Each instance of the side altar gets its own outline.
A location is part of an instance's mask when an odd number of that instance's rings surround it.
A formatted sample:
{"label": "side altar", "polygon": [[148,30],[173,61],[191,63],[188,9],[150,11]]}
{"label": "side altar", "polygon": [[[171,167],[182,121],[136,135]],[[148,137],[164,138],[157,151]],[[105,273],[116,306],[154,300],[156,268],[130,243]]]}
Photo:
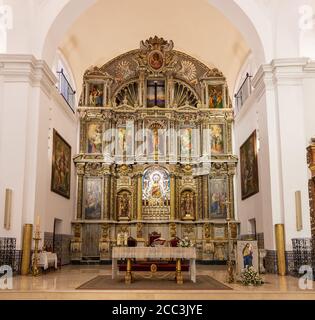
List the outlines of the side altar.
{"label": "side altar", "polygon": [[116,246],[118,235],[123,233],[136,239],[138,246],[149,246],[149,234],[156,233],[166,240],[187,237],[195,243],[197,259],[205,261],[226,260],[228,255],[228,231],[226,219],[230,219],[230,238],[236,241],[240,224],[235,220],[234,205],[234,179],[237,163],[237,159],[232,150],[232,128],[234,116],[226,80],[223,74],[214,67],[210,68],[187,54],[174,50],[174,42],[155,37],[141,42],[140,48],[126,53],[99,67],[93,67],[85,72],[82,93],[78,110],[80,118],[80,152],[74,159],[77,176],[77,201],[76,214],[73,223],[73,238],[71,246],[72,261],[99,260],[104,262],[112,260],[112,247]]}

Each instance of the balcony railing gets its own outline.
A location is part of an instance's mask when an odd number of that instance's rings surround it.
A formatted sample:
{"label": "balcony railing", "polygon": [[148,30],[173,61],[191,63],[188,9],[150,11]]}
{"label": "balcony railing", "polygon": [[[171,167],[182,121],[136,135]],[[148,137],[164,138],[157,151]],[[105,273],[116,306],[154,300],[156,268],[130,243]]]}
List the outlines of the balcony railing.
{"label": "balcony railing", "polygon": [[246,77],[239,90],[235,96],[235,100],[236,110],[238,111],[241,109],[245,102],[251,94],[252,92],[252,80],[251,82],[252,77],[247,72]]}
{"label": "balcony railing", "polygon": [[75,95],[76,93],[72,88],[62,69],[60,69],[62,70],[57,72],[59,76],[59,91],[62,96],[65,100],[73,112],[75,112]]}

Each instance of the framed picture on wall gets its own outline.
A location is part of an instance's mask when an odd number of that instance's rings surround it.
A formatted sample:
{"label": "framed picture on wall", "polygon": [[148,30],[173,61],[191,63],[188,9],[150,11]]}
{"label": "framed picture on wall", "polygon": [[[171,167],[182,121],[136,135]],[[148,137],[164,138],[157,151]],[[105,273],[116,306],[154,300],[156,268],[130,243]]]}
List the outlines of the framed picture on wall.
{"label": "framed picture on wall", "polygon": [[256,131],[256,129],[242,146],[241,145],[240,152],[241,178],[241,182],[242,200],[244,200],[258,193],[259,191],[258,165],[257,156]]}
{"label": "framed picture on wall", "polygon": [[71,171],[71,146],[62,138],[58,132],[54,128],[53,133],[53,142],[52,165],[51,188],[50,190],[66,198],[70,199],[70,193]]}

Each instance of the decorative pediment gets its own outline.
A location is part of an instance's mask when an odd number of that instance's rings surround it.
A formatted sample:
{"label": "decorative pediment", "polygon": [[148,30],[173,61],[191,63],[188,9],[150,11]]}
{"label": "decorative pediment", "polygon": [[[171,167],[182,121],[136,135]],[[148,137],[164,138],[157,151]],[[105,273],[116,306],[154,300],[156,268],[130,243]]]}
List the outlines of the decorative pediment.
{"label": "decorative pediment", "polygon": [[107,72],[103,71],[99,68],[95,66],[90,69],[86,71],[84,75],[85,79],[99,79],[97,78],[106,79],[110,79],[112,78]]}

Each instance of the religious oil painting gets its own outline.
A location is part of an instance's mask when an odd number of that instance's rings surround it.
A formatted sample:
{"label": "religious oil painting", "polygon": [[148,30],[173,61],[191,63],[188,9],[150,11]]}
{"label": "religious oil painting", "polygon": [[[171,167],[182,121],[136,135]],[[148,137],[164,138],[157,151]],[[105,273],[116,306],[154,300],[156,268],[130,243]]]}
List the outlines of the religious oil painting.
{"label": "religious oil painting", "polygon": [[228,191],[227,182],[225,179],[211,179],[210,182],[210,215],[212,219],[225,219],[227,216],[227,195]]}
{"label": "religious oil painting", "polygon": [[159,107],[164,108],[165,106],[165,81],[163,80],[148,80],[147,83],[147,107]]}
{"label": "religious oil painting", "polygon": [[103,106],[103,84],[90,84],[89,101],[89,105],[92,106],[99,107]]}
{"label": "religious oil painting", "polygon": [[84,206],[84,213],[85,219],[90,220],[96,220],[101,219],[102,203],[102,182],[103,182],[102,178],[87,178],[85,181],[85,186],[84,197],[85,201]]}
{"label": "religious oil painting", "polygon": [[133,129],[128,126],[126,127],[119,127],[118,130],[118,134],[117,141],[118,139],[117,150],[117,155],[119,156],[132,155],[133,147]]}
{"label": "religious oil painting", "polygon": [[71,171],[71,147],[59,134],[55,129],[53,132],[53,143],[52,166],[51,190],[56,193],[66,198],[70,199],[70,193]]}
{"label": "religious oil painting", "polygon": [[215,125],[211,125],[210,130],[211,128],[211,153],[215,155],[224,153],[224,128],[223,124],[213,124]]}
{"label": "religious oil painting", "polygon": [[208,93],[209,95],[209,107],[212,109],[221,109],[225,108],[224,93],[224,85],[209,85]]}
{"label": "religious oil painting", "polygon": [[158,123],[154,123],[148,128],[147,133],[147,149],[149,157],[153,157],[156,160],[165,156],[165,145],[166,139],[165,130],[162,125]]}
{"label": "religious oil painting", "polygon": [[181,157],[190,157],[192,153],[192,128],[182,128],[181,131],[181,138],[180,136],[181,142]]}
{"label": "religious oil painting", "polygon": [[236,264],[237,274],[241,274],[243,270],[250,267],[254,267],[255,270],[259,272],[259,263],[258,250],[258,246],[257,241],[253,241],[250,240],[246,241],[237,241],[237,259]]}
{"label": "religious oil painting", "polygon": [[102,125],[99,123],[89,123],[87,126],[87,145],[88,153],[102,153]]}
{"label": "religious oil painting", "polygon": [[165,206],[170,198],[170,178],[169,174],[165,169],[161,168],[157,168],[153,167],[146,170],[143,177],[143,199],[148,206],[153,207],[161,207]]}
{"label": "religious oil painting", "polygon": [[155,50],[150,53],[148,57],[148,61],[151,68],[157,71],[158,70],[159,70],[163,67],[164,61],[163,55],[161,51]]}
{"label": "religious oil painting", "polygon": [[256,138],[256,132],[255,130],[245,143],[241,146],[240,151],[241,176],[241,181],[242,199],[244,200],[258,193],[259,191],[258,165],[257,157]]}

